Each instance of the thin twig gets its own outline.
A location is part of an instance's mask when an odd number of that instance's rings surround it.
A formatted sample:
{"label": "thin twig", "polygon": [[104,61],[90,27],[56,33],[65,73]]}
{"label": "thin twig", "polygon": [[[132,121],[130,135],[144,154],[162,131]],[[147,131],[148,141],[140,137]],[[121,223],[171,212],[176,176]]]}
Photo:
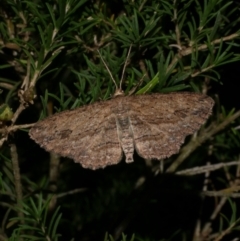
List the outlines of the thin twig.
{"label": "thin twig", "polygon": [[53,210],[55,208],[57,201],[57,197],[56,193],[58,188],[57,183],[59,174],[59,170],[60,158],[59,156],[52,152],[50,152],[50,158],[49,175],[49,183],[50,181],[49,189],[53,195],[51,193],[51,199],[48,208],[50,209],[48,210]]}
{"label": "thin twig", "polygon": [[88,189],[86,188],[79,188],[66,192],[58,194],[57,193],[57,198],[61,198],[65,196],[72,195],[77,193],[84,192]]}
{"label": "thin twig", "polygon": [[[224,205],[228,199],[229,196],[234,197],[239,197],[239,193],[230,193],[230,195],[224,195],[224,197],[221,193],[221,197],[220,201],[214,210],[211,216],[210,217],[209,221],[205,224],[202,230],[199,241],[204,240],[205,240],[205,237],[209,236],[210,232],[211,232],[212,228],[211,228],[213,220],[215,220],[218,215],[222,209]],[[238,183],[239,182],[236,178],[235,182],[232,182],[230,189],[235,187]],[[216,192],[212,196],[215,196],[216,198]],[[211,194],[210,190],[209,192],[208,190],[209,194],[210,194]],[[206,195],[205,193],[204,195]],[[208,195],[210,196],[212,195]]]}
{"label": "thin twig", "polygon": [[31,66],[30,59],[28,59],[27,64],[27,71],[25,77],[21,86],[21,88],[25,90],[25,92],[28,88],[30,79]]}
{"label": "thin twig", "polygon": [[18,209],[22,209],[22,199],[23,199],[21,181],[20,170],[19,166],[18,157],[16,146],[13,142],[11,145],[10,143],[10,148],[12,163],[14,178],[16,195],[17,203],[17,210],[18,216],[21,220],[21,223],[25,222],[24,221],[24,216],[23,212]]}
{"label": "thin twig", "polygon": [[195,72],[192,74],[191,73],[191,77],[195,77],[202,73],[206,72],[211,69],[215,67],[215,65],[211,65],[207,67]]}
{"label": "thin twig", "polygon": [[119,89],[115,80],[113,77],[112,73],[111,72],[103,58],[99,50],[97,48],[97,52],[98,52],[100,57],[102,61],[110,76],[112,80],[115,85],[117,91]]}
{"label": "thin twig", "polygon": [[12,124],[14,124],[21,113],[25,108],[25,107],[24,103],[20,103],[20,104],[18,108],[14,114],[12,120]]}
{"label": "thin twig", "polygon": [[[205,198],[205,197],[203,194],[202,196],[201,209],[200,207],[198,218],[195,226],[193,238],[193,241],[195,241],[199,240],[201,232],[201,212],[203,208],[203,202]],[[205,176],[203,185],[202,192],[206,192],[208,187],[209,178],[210,174],[209,170],[208,172],[205,173]],[[209,164],[210,163],[207,163],[207,167]]]}
{"label": "thin twig", "polygon": [[230,232],[236,225],[240,220],[239,218],[238,220],[237,220],[230,225],[227,229],[223,230],[219,236],[215,239],[214,240],[214,241],[218,241],[222,240],[223,237],[229,233],[230,233]]}
{"label": "thin twig", "polygon": [[122,72],[122,74],[120,82],[119,89],[122,90],[122,84],[126,68],[127,64],[128,64],[129,58],[131,51],[132,47],[132,43],[129,48],[128,52],[124,65]]}
{"label": "thin twig", "polygon": [[[229,188],[228,192],[225,192],[225,188],[224,190],[214,191],[208,191],[202,192],[203,197],[204,196],[215,197],[227,197],[236,198],[240,198],[240,193],[234,193],[235,190],[233,188]],[[239,191],[240,188],[238,187],[236,188],[239,189],[235,191]],[[233,192],[230,192],[231,191]]]}
{"label": "thin twig", "polygon": [[1,88],[4,88],[8,90],[11,90],[15,87],[13,85],[9,83],[1,82],[0,85]]}
{"label": "thin twig", "polygon": [[0,129],[0,133],[6,133],[6,132],[8,133],[13,132],[20,129],[24,129],[33,127],[35,124],[36,123],[32,123],[30,124],[26,124],[18,125],[8,126],[10,127]]}
{"label": "thin twig", "polygon": [[[172,66],[175,65],[176,62],[184,56],[186,56],[192,54],[192,52],[204,50],[208,48],[208,46],[207,44],[203,44],[197,47],[190,47],[183,49],[178,53],[176,54],[170,64],[167,69],[167,72],[172,69]],[[211,42],[211,45],[215,45],[222,42],[234,39],[235,38],[239,37],[239,35],[240,34],[236,33],[228,36],[217,39]]]}
{"label": "thin twig", "polygon": [[145,75],[149,81],[149,78],[150,80],[149,75],[148,73],[144,62],[143,59],[140,59],[139,62],[139,66],[142,73],[145,74]]}
{"label": "thin twig", "polygon": [[180,39],[181,37],[178,23],[177,18],[177,5],[176,7],[177,2],[178,1],[174,0],[174,4],[173,2],[174,8],[174,13],[173,11],[174,15],[173,20],[174,20],[175,24],[175,28],[176,38],[177,44],[181,50],[181,43]]}
{"label": "thin twig", "polygon": [[210,215],[210,219],[204,226],[201,233],[201,240],[205,240],[204,238],[208,236],[210,233],[212,229],[211,228],[213,219],[214,221],[215,219],[219,213],[222,209],[222,208],[226,202],[227,201],[227,197],[222,197],[220,200],[220,201],[214,210],[211,216]]}
{"label": "thin twig", "polygon": [[177,175],[191,175],[202,174],[208,172],[214,171],[219,169],[223,167],[231,166],[236,165],[240,165],[240,160],[236,161],[235,161],[224,163],[220,163],[208,165],[202,166],[191,168],[176,172]]}
{"label": "thin twig", "polygon": [[[203,50],[207,49],[209,45],[207,44],[203,44],[201,45],[196,48],[190,47],[185,49],[181,51],[181,54],[184,56],[191,54],[191,53],[196,51],[196,50],[200,51],[198,50]],[[210,43],[211,45],[215,45],[222,42],[234,39],[235,38],[239,37],[240,34],[239,33],[236,33],[232,34],[228,36],[223,37],[215,40]]]}

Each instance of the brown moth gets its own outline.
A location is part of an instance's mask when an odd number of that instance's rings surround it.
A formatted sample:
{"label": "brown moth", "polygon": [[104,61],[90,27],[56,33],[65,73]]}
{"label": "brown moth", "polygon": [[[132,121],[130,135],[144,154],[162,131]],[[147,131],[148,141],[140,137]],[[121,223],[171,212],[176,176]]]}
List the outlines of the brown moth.
{"label": "brown moth", "polygon": [[[119,89],[103,59],[103,62],[116,86],[116,91],[114,97],[110,100],[98,102],[72,110],[67,110],[49,117],[35,124],[31,129],[29,133],[30,137],[47,151],[51,151],[62,156],[68,157],[79,163],[85,168],[96,169],[119,163],[123,157],[123,152],[127,163],[133,162],[134,149],[143,159],[155,159],[159,160],[170,156],[179,152],[180,147],[186,136],[192,134],[197,131],[210,115],[214,102],[210,97],[202,94],[186,92],[163,94],[158,93],[141,95],[125,96],[121,90],[122,76]],[[123,69],[123,73],[126,66],[126,62]]]}

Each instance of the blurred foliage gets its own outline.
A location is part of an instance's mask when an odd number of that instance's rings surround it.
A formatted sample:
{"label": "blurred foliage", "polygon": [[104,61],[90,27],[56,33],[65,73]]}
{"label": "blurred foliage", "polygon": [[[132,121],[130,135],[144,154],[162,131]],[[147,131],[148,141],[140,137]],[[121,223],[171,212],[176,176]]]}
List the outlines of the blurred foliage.
{"label": "blurred foliage", "polygon": [[[111,1],[63,0],[29,1],[1,0],[0,15],[0,112],[5,113],[0,123],[1,132],[0,173],[0,240],[85,240],[125,241],[180,240],[232,240],[240,236],[239,212],[238,208],[239,200],[231,197],[206,197],[202,195],[204,182],[208,179],[207,190],[220,190],[239,185],[237,181],[240,174],[239,166],[225,167],[211,173],[192,176],[179,176],[165,171],[179,157],[176,155],[164,161],[164,171],[158,161],[149,163],[136,155],[134,164],[121,163],[98,171],[87,170],[70,160],[47,153],[30,139],[24,125],[33,123],[54,113],[111,98],[115,90],[115,86],[97,52],[99,49],[119,87],[123,68],[129,48],[132,47],[129,60],[124,75],[123,89],[127,95],[136,87],[135,95],[156,92],[193,91],[207,94],[213,97],[216,103],[211,118],[198,134],[218,128],[222,123],[226,123],[224,127],[211,136],[186,158],[178,170],[239,160],[240,140],[240,120],[236,117],[240,108],[238,83],[240,57],[239,52],[240,6],[238,2],[218,0],[161,0]],[[186,143],[193,141],[197,134],[186,139]]]}

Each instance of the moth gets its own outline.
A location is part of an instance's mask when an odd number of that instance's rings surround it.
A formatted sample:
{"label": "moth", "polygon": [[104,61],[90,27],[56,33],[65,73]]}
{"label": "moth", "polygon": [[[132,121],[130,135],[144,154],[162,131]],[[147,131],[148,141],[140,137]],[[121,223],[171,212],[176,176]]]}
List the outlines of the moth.
{"label": "moth", "polygon": [[[145,159],[154,159],[158,160],[169,157],[178,152],[186,136],[192,134],[197,131],[206,120],[211,113],[214,102],[212,98],[202,94],[188,92],[164,94],[159,93],[140,95],[125,96],[121,88],[122,78],[120,84],[120,88],[118,88],[104,60],[102,59],[110,75],[116,86],[116,91],[114,96],[111,100],[97,102],[72,110],[68,110],[53,115],[35,124],[31,129],[29,134],[32,139],[47,151],[56,153],[62,156],[72,158],[75,162],[79,163],[85,168],[96,169],[119,163],[124,156],[127,163],[133,162],[133,156],[135,150],[139,156]],[[124,71],[126,66],[125,62]]]}

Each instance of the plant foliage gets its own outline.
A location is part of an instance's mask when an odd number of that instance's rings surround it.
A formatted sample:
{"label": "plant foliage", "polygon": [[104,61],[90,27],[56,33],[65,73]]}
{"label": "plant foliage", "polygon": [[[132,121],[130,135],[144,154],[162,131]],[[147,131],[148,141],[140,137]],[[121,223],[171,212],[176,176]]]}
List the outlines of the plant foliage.
{"label": "plant foliage", "polygon": [[[63,0],[31,1],[1,0],[0,12],[0,142],[1,146],[0,159],[0,240],[103,240],[107,241],[120,240],[124,241],[177,240],[232,240],[240,236],[239,227],[239,187],[240,113],[238,81],[240,56],[239,52],[240,6],[238,2],[227,0],[161,0],[111,1]],[[74,108],[112,97],[116,88],[99,56],[99,50],[119,87],[126,56],[131,46],[131,52],[124,75],[123,89],[126,94],[147,94],[155,92],[196,91],[212,96],[215,101],[215,106],[211,117],[198,133],[187,139],[180,153],[160,163],[143,160],[136,156],[134,164],[121,164],[96,171],[86,170],[69,160],[59,157],[52,153],[47,153],[29,139],[27,132],[33,123],[54,113]]]}

